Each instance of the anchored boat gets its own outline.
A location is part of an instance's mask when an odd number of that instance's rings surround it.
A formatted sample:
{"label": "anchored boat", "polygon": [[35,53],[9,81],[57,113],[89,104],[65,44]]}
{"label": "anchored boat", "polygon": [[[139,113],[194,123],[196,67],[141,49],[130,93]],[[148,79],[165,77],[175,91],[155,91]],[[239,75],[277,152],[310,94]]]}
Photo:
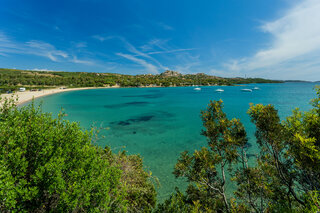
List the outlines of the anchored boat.
{"label": "anchored boat", "polygon": [[252,89],[241,89],[242,92],[252,92]]}

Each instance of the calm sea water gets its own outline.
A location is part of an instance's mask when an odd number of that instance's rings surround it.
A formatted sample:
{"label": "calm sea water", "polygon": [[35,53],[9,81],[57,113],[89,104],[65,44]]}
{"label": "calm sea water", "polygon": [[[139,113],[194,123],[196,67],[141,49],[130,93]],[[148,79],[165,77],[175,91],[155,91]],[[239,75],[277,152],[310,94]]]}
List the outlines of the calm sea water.
{"label": "calm sea water", "polygon": [[[111,146],[114,151],[126,150],[130,154],[140,154],[144,161],[144,165],[160,180],[160,187],[158,191],[160,201],[165,198],[174,191],[174,186],[185,187],[185,182],[175,179],[172,172],[180,152],[187,150],[192,151],[206,145],[206,139],[200,133],[202,126],[200,115],[200,111],[205,109],[210,100],[217,100],[222,99],[224,103],[224,110],[230,118],[234,117],[240,118],[247,130],[251,147],[248,153],[255,154],[257,150],[253,135],[255,130],[247,114],[249,103],[273,104],[277,108],[282,119],[289,115],[294,108],[298,107],[302,110],[307,110],[311,108],[309,101],[316,96],[314,89],[315,83],[285,83],[283,84],[255,84],[243,86],[215,87],[202,87],[202,91],[194,91],[192,87],[160,88],[136,88],[102,89],[75,91],[53,95],[37,99],[36,103],[42,102],[43,111],[52,112],[55,116],[63,108],[68,120],[80,122],[81,127],[88,129],[92,126],[109,128],[101,132],[105,136],[96,142],[101,146]],[[252,88],[257,86],[261,89],[251,92],[240,92],[241,88]],[[219,88],[225,89],[223,93],[214,92]]]}

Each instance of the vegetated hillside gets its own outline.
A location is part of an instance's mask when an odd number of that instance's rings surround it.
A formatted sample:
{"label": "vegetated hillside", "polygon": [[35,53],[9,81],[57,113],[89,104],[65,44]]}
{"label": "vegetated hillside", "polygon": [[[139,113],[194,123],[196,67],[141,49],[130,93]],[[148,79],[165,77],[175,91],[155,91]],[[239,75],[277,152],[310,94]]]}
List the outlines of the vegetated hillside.
{"label": "vegetated hillside", "polygon": [[0,69],[0,88],[11,90],[13,90],[21,86],[51,87],[56,86],[79,87],[100,87],[117,85],[123,87],[155,86],[162,86],[166,87],[171,86],[181,86],[204,85],[227,85],[251,83],[279,83],[282,81],[277,81],[258,78],[225,78],[214,76],[210,76],[202,73],[194,74],[188,74],[184,75],[174,71],[166,71],[160,74],[154,75],[150,74],[138,75],[130,75],[106,73],[80,72],[69,72],[47,71],[33,71],[9,69]]}

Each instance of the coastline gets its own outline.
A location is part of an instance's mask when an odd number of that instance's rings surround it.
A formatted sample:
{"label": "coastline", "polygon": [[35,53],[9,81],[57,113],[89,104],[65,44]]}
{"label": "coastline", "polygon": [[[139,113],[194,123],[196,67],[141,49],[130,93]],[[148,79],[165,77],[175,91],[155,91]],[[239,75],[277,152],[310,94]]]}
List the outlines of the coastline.
{"label": "coastline", "polygon": [[[59,87],[51,89],[44,89],[40,91],[25,91],[23,92],[17,91],[13,93],[9,94],[0,94],[0,98],[2,98],[2,100],[0,100],[0,108],[2,105],[2,101],[3,103],[4,99],[9,99],[13,98],[14,99],[19,98],[17,99],[19,100],[15,101],[16,105],[20,105],[30,101],[33,99],[35,99],[46,96],[60,93],[65,92],[81,90],[100,89],[122,88],[162,88],[165,86],[155,86],[151,85],[147,86],[131,87],[122,87],[118,85],[114,85],[116,86],[102,87],[89,87],[69,88]],[[237,85],[232,85],[235,86],[245,86],[248,84],[239,84]],[[168,87],[188,87],[186,86],[178,86],[173,85]],[[227,85],[207,85],[210,86],[229,86]]]}
{"label": "coastline", "polygon": [[113,88],[119,88],[119,86],[114,86],[112,87],[92,87],[72,88],[65,88],[63,89],[62,87],[51,89],[46,89],[39,91],[32,91],[16,92],[9,94],[1,94],[0,96],[2,99],[0,102],[0,106],[1,106],[4,99],[9,99],[13,98],[14,99],[18,98],[18,100],[16,102],[17,105],[20,105],[30,101],[33,99],[35,99],[46,96],[60,93],[65,92],[81,90],[98,89],[106,88],[104,89]]}

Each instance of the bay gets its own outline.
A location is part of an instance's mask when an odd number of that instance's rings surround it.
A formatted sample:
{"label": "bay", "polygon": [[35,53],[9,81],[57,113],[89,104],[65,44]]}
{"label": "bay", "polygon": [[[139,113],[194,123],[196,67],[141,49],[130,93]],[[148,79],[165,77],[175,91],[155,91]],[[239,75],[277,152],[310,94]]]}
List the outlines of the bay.
{"label": "bay", "polygon": [[[79,122],[84,129],[89,129],[93,126],[105,128],[101,133],[99,139],[95,143],[99,146],[110,146],[114,152],[125,150],[130,154],[139,154],[143,159],[146,169],[159,179],[158,197],[160,201],[169,196],[176,186],[184,188],[187,184],[183,181],[175,179],[172,173],[179,154],[185,150],[192,151],[206,145],[206,139],[200,135],[202,124],[200,117],[200,111],[205,109],[210,100],[224,100],[224,110],[230,118],[240,118],[247,130],[250,144],[249,154],[255,154],[258,150],[254,138],[255,129],[247,113],[250,103],[273,104],[279,112],[281,118],[291,115],[291,111],[297,107],[304,111],[310,109],[310,100],[316,97],[315,87],[316,83],[282,83],[280,84],[254,84],[238,86],[225,86],[201,87],[201,91],[196,91],[191,87],[149,88],[127,88],[82,90],[57,94],[36,99],[36,104],[41,104],[43,112],[50,112],[55,116],[63,109],[68,120]],[[261,88],[250,92],[242,92],[241,89],[246,88],[251,89],[255,87]],[[216,89],[224,89],[221,93],[215,92]]]}

